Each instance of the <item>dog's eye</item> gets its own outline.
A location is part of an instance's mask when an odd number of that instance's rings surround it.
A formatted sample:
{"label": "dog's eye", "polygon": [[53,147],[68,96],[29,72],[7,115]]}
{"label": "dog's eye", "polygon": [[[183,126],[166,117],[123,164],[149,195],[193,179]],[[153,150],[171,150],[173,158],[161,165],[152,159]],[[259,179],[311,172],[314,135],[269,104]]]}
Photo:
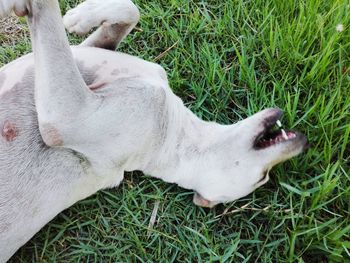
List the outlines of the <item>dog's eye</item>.
{"label": "dog's eye", "polygon": [[265,181],[267,178],[269,174],[269,170],[265,170],[263,173],[263,175],[261,179],[259,180],[257,184],[258,184]]}

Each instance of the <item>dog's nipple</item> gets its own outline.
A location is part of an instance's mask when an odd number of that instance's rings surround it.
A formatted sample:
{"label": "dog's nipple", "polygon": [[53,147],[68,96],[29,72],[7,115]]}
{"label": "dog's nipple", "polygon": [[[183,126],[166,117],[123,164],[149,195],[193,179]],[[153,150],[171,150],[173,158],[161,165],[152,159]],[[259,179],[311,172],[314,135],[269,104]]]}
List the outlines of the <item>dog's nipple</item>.
{"label": "dog's nipple", "polygon": [[5,138],[6,141],[10,142],[14,141],[17,136],[17,129],[14,123],[7,121],[4,124],[3,128],[1,133],[3,138]]}

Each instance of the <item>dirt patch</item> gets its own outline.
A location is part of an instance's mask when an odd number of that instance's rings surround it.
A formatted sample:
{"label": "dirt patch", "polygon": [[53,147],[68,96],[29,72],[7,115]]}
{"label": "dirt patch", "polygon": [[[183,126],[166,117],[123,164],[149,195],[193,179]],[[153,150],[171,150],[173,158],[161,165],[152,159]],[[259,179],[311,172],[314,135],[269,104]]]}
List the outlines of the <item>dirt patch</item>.
{"label": "dirt patch", "polygon": [[0,19],[0,41],[1,45],[13,45],[15,44],[24,38],[28,37],[29,33],[27,26],[24,22],[20,21],[20,19],[14,16],[11,16],[6,18]]}

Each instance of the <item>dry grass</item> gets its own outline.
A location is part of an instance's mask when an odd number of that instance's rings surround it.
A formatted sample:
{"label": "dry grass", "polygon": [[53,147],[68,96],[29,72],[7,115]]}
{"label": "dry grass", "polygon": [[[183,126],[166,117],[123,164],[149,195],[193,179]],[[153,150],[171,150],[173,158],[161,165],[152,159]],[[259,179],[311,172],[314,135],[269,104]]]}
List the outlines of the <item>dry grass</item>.
{"label": "dry grass", "polygon": [[28,36],[29,32],[27,26],[18,18],[14,16],[11,16],[6,18],[0,19],[0,37],[1,45],[14,45],[16,44],[24,38]]}

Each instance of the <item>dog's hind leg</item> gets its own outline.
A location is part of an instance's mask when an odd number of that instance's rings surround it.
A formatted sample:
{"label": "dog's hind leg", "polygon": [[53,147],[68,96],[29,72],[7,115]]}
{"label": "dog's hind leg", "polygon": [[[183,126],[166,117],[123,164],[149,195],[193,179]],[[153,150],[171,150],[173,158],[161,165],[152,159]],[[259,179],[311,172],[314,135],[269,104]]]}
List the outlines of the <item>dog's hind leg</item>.
{"label": "dog's hind leg", "polygon": [[86,34],[93,28],[100,26],[97,30],[84,41],[80,46],[87,46],[96,47],[114,50],[119,44],[131,31],[139,21],[140,14],[136,6],[130,0],[107,0],[103,1],[97,0],[87,0],[73,9],[67,12],[64,18],[64,22],[65,26],[69,32],[79,34],[79,35]]}

